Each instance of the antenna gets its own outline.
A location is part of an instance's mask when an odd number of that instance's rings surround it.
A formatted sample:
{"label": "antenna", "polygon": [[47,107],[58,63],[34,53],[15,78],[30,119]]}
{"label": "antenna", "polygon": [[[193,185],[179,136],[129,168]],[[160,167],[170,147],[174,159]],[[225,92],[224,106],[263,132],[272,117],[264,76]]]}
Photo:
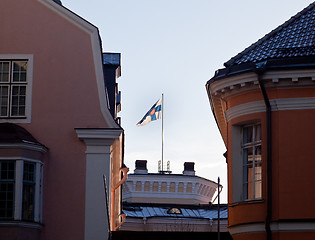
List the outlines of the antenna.
{"label": "antenna", "polygon": [[159,160],[158,163],[158,172],[161,172],[161,160]]}

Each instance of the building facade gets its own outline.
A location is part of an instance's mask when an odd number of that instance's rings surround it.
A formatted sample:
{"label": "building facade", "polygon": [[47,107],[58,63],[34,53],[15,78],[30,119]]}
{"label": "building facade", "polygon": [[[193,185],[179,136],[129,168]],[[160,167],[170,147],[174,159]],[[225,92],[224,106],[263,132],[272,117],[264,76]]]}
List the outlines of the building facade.
{"label": "building facade", "polygon": [[313,137],[315,133],[315,60],[314,21],[315,15],[315,4],[313,3],[302,11],[224,64],[225,68],[217,70],[213,78],[208,81],[206,85],[212,111],[216,120],[227,150],[228,188],[229,230],[234,239],[272,239],[276,240],[293,239],[315,239],[315,210],[312,206],[315,200],[315,196],[313,192],[315,179],[314,174],[315,164],[313,160],[315,154]]}
{"label": "building facade", "polygon": [[[171,174],[171,172],[149,173],[146,167],[146,160],[136,160],[136,168],[133,174],[128,174],[128,178],[123,187],[123,210],[126,215],[126,219],[119,231],[156,232],[218,232],[218,205],[212,204],[216,199],[219,185],[215,182],[195,175],[194,162],[185,162],[183,174]],[[220,231],[227,234],[227,205],[223,203],[220,207]],[[222,190],[222,186],[220,186],[220,191]]]}
{"label": "building facade", "polygon": [[46,0],[2,0],[0,9],[2,36],[0,40],[0,239],[36,240],[61,239],[108,239],[110,228],[114,229],[121,221],[120,194],[121,173],[123,166],[123,142],[124,134],[116,114],[120,107],[116,80],[120,75],[120,54],[103,54],[98,29],[94,26],[61,5],[60,1]]}

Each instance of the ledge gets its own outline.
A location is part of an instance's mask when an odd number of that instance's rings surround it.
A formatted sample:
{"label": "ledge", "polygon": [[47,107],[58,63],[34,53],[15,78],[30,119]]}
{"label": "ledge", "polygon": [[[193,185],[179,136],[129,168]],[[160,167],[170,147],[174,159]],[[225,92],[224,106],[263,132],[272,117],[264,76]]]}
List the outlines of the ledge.
{"label": "ledge", "polygon": [[264,203],[264,199],[256,199],[254,200],[246,200],[239,202],[232,203],[228,204],[228,207],[233,207],[241,205],[249,204]]}
{"label": "ledge", "polygon": [[10,221],[0,220],[0,227],[23,227],[27,228],[42,229],[43,227],[43,225],[39,223],[33,222],[17,221]]}

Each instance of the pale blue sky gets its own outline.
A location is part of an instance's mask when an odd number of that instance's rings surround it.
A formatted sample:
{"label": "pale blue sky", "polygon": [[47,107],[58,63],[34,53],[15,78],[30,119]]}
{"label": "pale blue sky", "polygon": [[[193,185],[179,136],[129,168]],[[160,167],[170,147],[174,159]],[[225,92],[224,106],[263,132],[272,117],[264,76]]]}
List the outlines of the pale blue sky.
{"label": "pale blue sky", "polygon": [[120,52],[122,56],[122,76],[118,81],[119,87],[122,92],[122,110],[120,114],[126,135],[125,150],[125,163],[133,173],[135,159],[147,159],[149,172],[157,172],[158,161],[161,157],[161,121],[159,120],[138,128],[136,124],[163,93],[165,101],[164,110],[164,123],[165,147],[164,162],[170,160],[172,173],[182,173],[184,161],[194,161],[197,175],[216,181],[219,175],[224,188],[222,195],[222,202],[227,202],[227,191],[226,164],[223,155],[226,150],[211,112],[209,101],[205,89],[205,84],[214,74],[215,70],[223,67],[223,63],[287,20],[312,2],[311,0],[180,0],[111,0],[62,0],[63,5],[98,27],[102,40],[104,52]]}

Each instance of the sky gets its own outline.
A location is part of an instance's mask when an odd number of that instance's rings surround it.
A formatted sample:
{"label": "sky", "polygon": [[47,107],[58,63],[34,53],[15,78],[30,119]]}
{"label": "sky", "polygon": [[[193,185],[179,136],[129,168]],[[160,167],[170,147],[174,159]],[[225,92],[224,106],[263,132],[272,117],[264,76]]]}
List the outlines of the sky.
{"label": "sky", "polygon": [[122,110],[119,114],[125,134],[125,163],[133,174],[136,160],[147,160],[149,172],[156,173],[158,169],[158,162],[161,158],[161,120],[154,121],[145,126],[137,127],[136,124],[159,98],[164,92],[164,164],[169,160],[171,173],[182,174],[184,162],[195,162],[196,175],[215,181],[220,177],[220,181],[223,186],[221,197],[221,202],[227,203],[227,166],[223,154],[226,150],[212,113],[205,86],[206,82],[212,77],[217,69],[223,68],[223,63],[249,46],[313,2],[308,0],[176,0],[62,0],[63,5],[93,24],[98,27],[102,41],[103,51],[121,53],[121,61],[122,75],[118,80],[119,88],[122,93]]}

